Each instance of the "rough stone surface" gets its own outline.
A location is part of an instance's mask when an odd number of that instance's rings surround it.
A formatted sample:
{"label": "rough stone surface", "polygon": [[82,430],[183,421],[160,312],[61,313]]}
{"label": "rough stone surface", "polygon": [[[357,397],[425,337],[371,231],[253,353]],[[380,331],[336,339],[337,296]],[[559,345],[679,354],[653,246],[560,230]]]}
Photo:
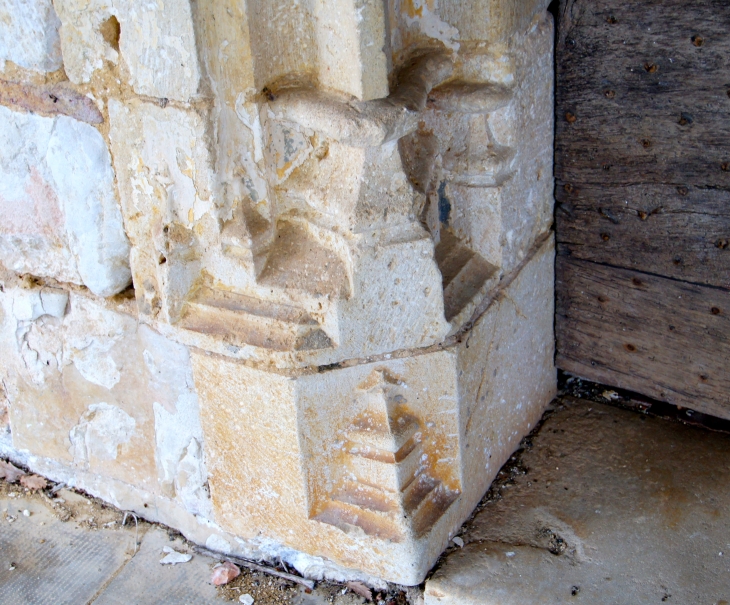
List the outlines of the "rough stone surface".
{"label": "rough stone surface", "polygon": [[586,401],[563,399],[520,457],[517,475],[502,489],[502,498],[489,502],[460,536],[467,545],[453,550],[426,585],[425,605],[456,605],[584,603],[722,603],[730,600],[728,552],[730,545],[730,437]]}
{"label": "rough stone surface", "polygon": [[52,507],[37,499],[28,497],[21,489],[3,486],[5,492],[0,498],[1,521],[0,528],[0,601],[10,604],[51,602],[60,605],[74,605],[92,602],[96,595],[119,569],[123,567],[134,548],[135,532],[118,528],[105,528],[100,531],[78,530],[75,522],[63,523]]}
{"label": "rough stone surface", "polygon": [[16,112],[0,106],[0,262],[13,271],[85,285],[94,293],[101,296],[110,296],[126,288],[130,282],[129,257],[129,243],[123,228],[121,213],[116,200],[111,157],[99,132],[90,125],[65,116],[49,118]]}
{"label": "rough stone surface", "polygon": [[187,349],[161,337],[126,313],[115,310],[81,295],[54,288],[20,287],[6,283],[0,297],[2,316],[0,347],[3,359],[2,380],[9,406],[13,445],[18,450],[57,461],[67,466],[124,482],[178,501],[191,514],[206,514],[209,510],[202,436],[198,415],[198,406]]}
{"label": "rough stone surface", "polygon": [[200,77],[190,3],[186,0],[169,0],[163,4],[146,2],[139,0],[59,0],[55,5],[62,23],[61,40],[65,70],[73,83],[89,83],[95,71],[103,69],[106,62],[117,63],[121,57],[129,73],[129,83],[137,94],[186,101],[196,94]]}
{"label": "rough stone surface", "polygon": [[53,72],[61,67],[61,49],[58,29],[61,25],[51,0],[5,0],[0,8],[0,71],[4,70],[7,60],[20,67],[38,72]]}
{"label": "rough stone surface", "polygon": [[200,274],[198,236],[193,227],[213,209],[212,179],[209,152],[204,143],[204,123],[198,113],[144,102],[134,102],[124,105],[116,100],[109,103],[111,126],[110,136],[115,159],[115,167],[120,180],[120,192],[127,230],[133,245],[131,260],[140,312],[154,319],[159,313],[165,322],[175,321],[179,315],[181,303]]}

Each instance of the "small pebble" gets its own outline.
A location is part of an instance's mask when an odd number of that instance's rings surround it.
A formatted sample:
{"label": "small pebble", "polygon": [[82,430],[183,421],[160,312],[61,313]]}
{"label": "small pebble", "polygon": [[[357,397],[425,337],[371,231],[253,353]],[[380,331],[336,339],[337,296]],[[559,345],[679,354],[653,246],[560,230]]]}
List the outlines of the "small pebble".
{"label": "small pebble", "polygon": [[253,605],[254,601],[254,598],[249,594],[247,593],[239,596],[239,602],[244,604],[245,605]]}
{"label": "small pebble", "polygon": [[464,544],[464,542],[462,538],[457,536],[452,539],[452,542],[461,548],[463,548]]}
{"label": "small pebble", "polygon": [[226,561],[213,570],[211,581],[215,586],[220,586],[226,584],[240,575],[240,569],[234,564],[228,561]]}
{"label": "small pebble", "polygon": [[25,508],[22,512],[23,516],[28,517],[32,516],[31,515],[30,511],[26,509]]}

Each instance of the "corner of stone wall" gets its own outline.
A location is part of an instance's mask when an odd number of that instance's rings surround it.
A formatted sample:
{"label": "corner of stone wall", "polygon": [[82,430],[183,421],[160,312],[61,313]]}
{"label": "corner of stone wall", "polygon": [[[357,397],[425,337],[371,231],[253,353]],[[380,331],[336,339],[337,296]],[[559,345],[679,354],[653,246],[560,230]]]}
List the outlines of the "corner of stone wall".
{"label": "corner of stone wall", "polygon": [[552,122],[552,30],[541,0],[526,3],[388,2],[384,5],[346,0],[298,4],[278,13],[271,2],[167,0],[163,6],[134,0],[7,0],[0,13],[0,455],[153,521],[168,524],[209,549],[267,561],[281,558],[308,577],[418,584],[556,391],[553,358]]}

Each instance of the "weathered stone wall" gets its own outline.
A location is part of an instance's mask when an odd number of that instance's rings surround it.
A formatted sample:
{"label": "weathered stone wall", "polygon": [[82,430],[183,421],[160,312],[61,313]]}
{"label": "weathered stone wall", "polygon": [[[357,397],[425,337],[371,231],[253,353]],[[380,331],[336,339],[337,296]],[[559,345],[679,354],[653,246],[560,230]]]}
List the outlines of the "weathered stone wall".
{"label": "weathered stone wall", "polygon": [[552,194],[552,23],[543,0],[440,3],[432,0],[168,1],[164,5],[131,0],[9,0],[0,11],[0,453],[143,516],[169,524],[212,549],[258,558],[279,556],[307,575],[378,578],[417,585],[554,393]]}

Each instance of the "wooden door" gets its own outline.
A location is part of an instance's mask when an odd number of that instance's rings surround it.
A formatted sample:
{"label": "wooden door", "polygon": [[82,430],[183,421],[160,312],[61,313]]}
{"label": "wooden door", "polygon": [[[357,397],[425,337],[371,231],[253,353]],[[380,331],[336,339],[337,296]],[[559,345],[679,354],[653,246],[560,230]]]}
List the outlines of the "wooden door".
{"label": "wooden door", "polygon": [[611,0],[562,0],[559,9],[556,55],[556,227],[558,243],[556,325],[558,367],[582,377],[637,392],[677,405],[730,419],[730,3],[726,0]]}

